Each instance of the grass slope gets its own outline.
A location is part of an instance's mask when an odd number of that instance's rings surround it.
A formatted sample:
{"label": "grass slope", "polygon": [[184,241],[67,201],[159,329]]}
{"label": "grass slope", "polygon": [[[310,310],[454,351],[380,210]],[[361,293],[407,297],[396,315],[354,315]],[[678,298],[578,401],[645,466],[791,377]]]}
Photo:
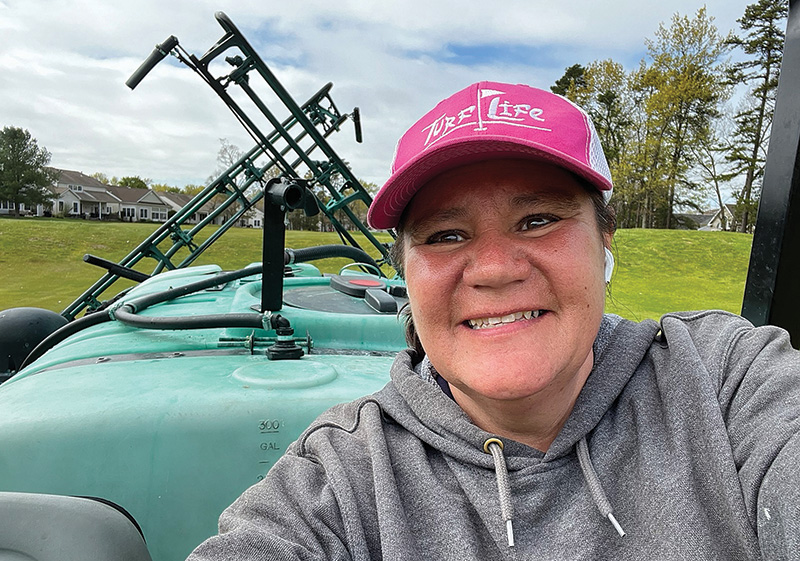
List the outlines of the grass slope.
{"label": "grass slope", "polygon": [[[737,233],[651,230],[621,230],[616,234],[614,252],[617,258],[617,267],[610,288],[606,310],[631,319],[657,318],[667,311],[714,308],[740,312],[752,236]],[[0,310],[13,307],[32,306],[61,311],[102,275],[101,270],[82,262],[83,255],[88,252],[113,261],[119,261],[157,228],[157,224],[137,224],[28,218],[24,219],[0,219]],[[233,228],[197,260],[197,264],[217,263],[224,269],[239,268],[261,260],[260,230]],[[287,232],[286,246],[297,248],[338,242],[338,235],[331,233]],[[348,261],[331,259],[317,264],[326,272],[337,272]],[[135,268],[144,272],[151,273],[156,262],[147,259]],[[103,296],[107,297],[131,284],[120,281]]]}

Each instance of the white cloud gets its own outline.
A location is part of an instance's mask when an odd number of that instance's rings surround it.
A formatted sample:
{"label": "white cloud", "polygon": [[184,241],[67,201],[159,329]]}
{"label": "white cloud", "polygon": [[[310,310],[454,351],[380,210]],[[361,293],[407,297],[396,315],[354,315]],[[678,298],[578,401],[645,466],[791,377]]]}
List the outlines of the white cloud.
{"label": "white cloud", "polygon": [[[219,138],[225,137],[246,150],[253,142],[208,86],[186,68],[164,60],[132,93],[123,83],[155,45],[174,33],[186,50],[199,56],[223,34],[213,17],[215,10],[225,10],[269,64],[289,92],[301,103],[328,81],[334,82],[333,97],[342,112],[361,107],[365,143],[355,144],[350,123],[329,140],[359,177],[379,184],[385,180],[396,139],[410,123],[442,97],[474,81],[487,78],[549,86],[571,64],[609,58],[635,64],[660,22],[668,22],[674,13],[693,14],[702,3],[679,0],[667,3],[624,0],[612,4],[587,0],[557,3],[541,0],[509,0],[498,6],[463,0],[414,0],[385,2],[309,0],[293,2],[178,0],[167,3],[155,0],[121,3],[92,0],[0,0],[0,124],[24,127],[53,153],[53,166],[118,176],[137,175],[168,184],[202,183],[215,168]],[[525,45],[538,55],[465,66],[445,57],[447,46],[499,45]],[[748,2],[715,0],[705,3],[723,32],[732,29]]]}

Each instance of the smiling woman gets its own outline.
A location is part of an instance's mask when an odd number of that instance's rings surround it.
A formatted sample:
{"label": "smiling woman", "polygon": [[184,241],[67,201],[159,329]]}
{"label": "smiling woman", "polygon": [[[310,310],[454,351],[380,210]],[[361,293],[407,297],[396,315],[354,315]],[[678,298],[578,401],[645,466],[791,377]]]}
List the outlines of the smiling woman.
{"label": "smiling woman", "polygon": [[406,210],[403,232],[406,277],[415,328],[429,359],[448,383],[457,402],[475,422],[490,432],[507,435],[545,451],[559,431],[593,365],[592,346],[604,309],[604,249],[611,241],[600,234],[590,196],[570,172],[549,163],[525,160],[490,160],[456,168],[439,175],[416,194]]}
{"label": "smiling woman", "polygon": [[410,348],[396,356],[391,381],[382,391],[328,411],[306,430],[262,481],[244,493],[220,518],[220,533],[197,548],[190,559],[627,559],[797,559],[800,511],[800,354],[791,348],[787,333],[775,327],[756,328],[739,316],[717,311],[673,313],[637,324],[603,312],[606,285],[610,277],[613,212],[608,205],[613,183],[588,114],[564,98],[527,86],[482,81],[448,97],[413,125],[399,141],[390,177],[371,205],[369,219],[374,228],[397,228],[394,256],[408,283]]}

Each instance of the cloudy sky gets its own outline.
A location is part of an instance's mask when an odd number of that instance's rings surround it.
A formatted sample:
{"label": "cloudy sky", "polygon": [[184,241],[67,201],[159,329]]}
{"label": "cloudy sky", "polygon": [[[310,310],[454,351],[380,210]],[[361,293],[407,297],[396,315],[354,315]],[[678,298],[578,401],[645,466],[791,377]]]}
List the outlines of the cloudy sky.
{"label": "cloudy sky", "polygon": [[[237,121],[199,77],[169,56],[132,92],[123,83],[152,50],[154,45],[175,34],[184,49],[200,57],[223,33],[213,14],[221,9],[235,22],[293,97],[301,104],[327,82],[333,82],[332,98],[343,113],[357,105],[361,110],[364,142],[356,145],[351,125],[329,138],[336,151],[350,163],[357,177],[376,183],[385,181],[396,140],[405,128],[445,96],[480,79],[526,83],[547,89],[572,64],[612,58],[632,70],[645,54],[645,38],[652,38],[660,23],[668,23],[674,14],[692,15],[703,5],[702,0],[599,0],[508,0],[492,3],[469,0],[283,0],[141,0],[125,2],[90,0],[0,0],[0,125],[25,128],[52,153],[52,166],[111,176],[136,175],[169,185],[204,184],[214,170],[221,137],[246,150],[254,145]],[[753,0],[708,0],[705,4],[721,32],[739,28],[735,21]]]}

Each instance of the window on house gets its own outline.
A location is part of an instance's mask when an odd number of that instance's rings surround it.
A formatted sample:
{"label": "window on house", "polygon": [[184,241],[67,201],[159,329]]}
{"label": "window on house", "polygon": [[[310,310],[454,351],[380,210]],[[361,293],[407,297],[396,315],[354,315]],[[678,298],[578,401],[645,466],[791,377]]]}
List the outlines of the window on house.
{"label": "window on house", "polygon": [[77,191],[79,192],[83,190],[81,185],[69,185],[69,189],[73,191]]}
{"label": "window on house", "polygon": [[77,202],[73,202],[72,208],[72,212],[74,213],[78,213],[79,211],[79,203]]}
{"label": "window on house", "polygon": [[58,210],[59,212],[63,212],[64,208],[64,202],[63,200],[59,200],[58,203]]}
{"label": "window on house", "polygon": [[139,212],[139,215],[140,219],[147,219],[148,215],[148,210],[145,208],[141,208]]}
{"label": "window on house", "polygon": [[123,208],[122,209],[122,216],[126,218],[134,218],[135,216],[135,208],[125,207]]}

